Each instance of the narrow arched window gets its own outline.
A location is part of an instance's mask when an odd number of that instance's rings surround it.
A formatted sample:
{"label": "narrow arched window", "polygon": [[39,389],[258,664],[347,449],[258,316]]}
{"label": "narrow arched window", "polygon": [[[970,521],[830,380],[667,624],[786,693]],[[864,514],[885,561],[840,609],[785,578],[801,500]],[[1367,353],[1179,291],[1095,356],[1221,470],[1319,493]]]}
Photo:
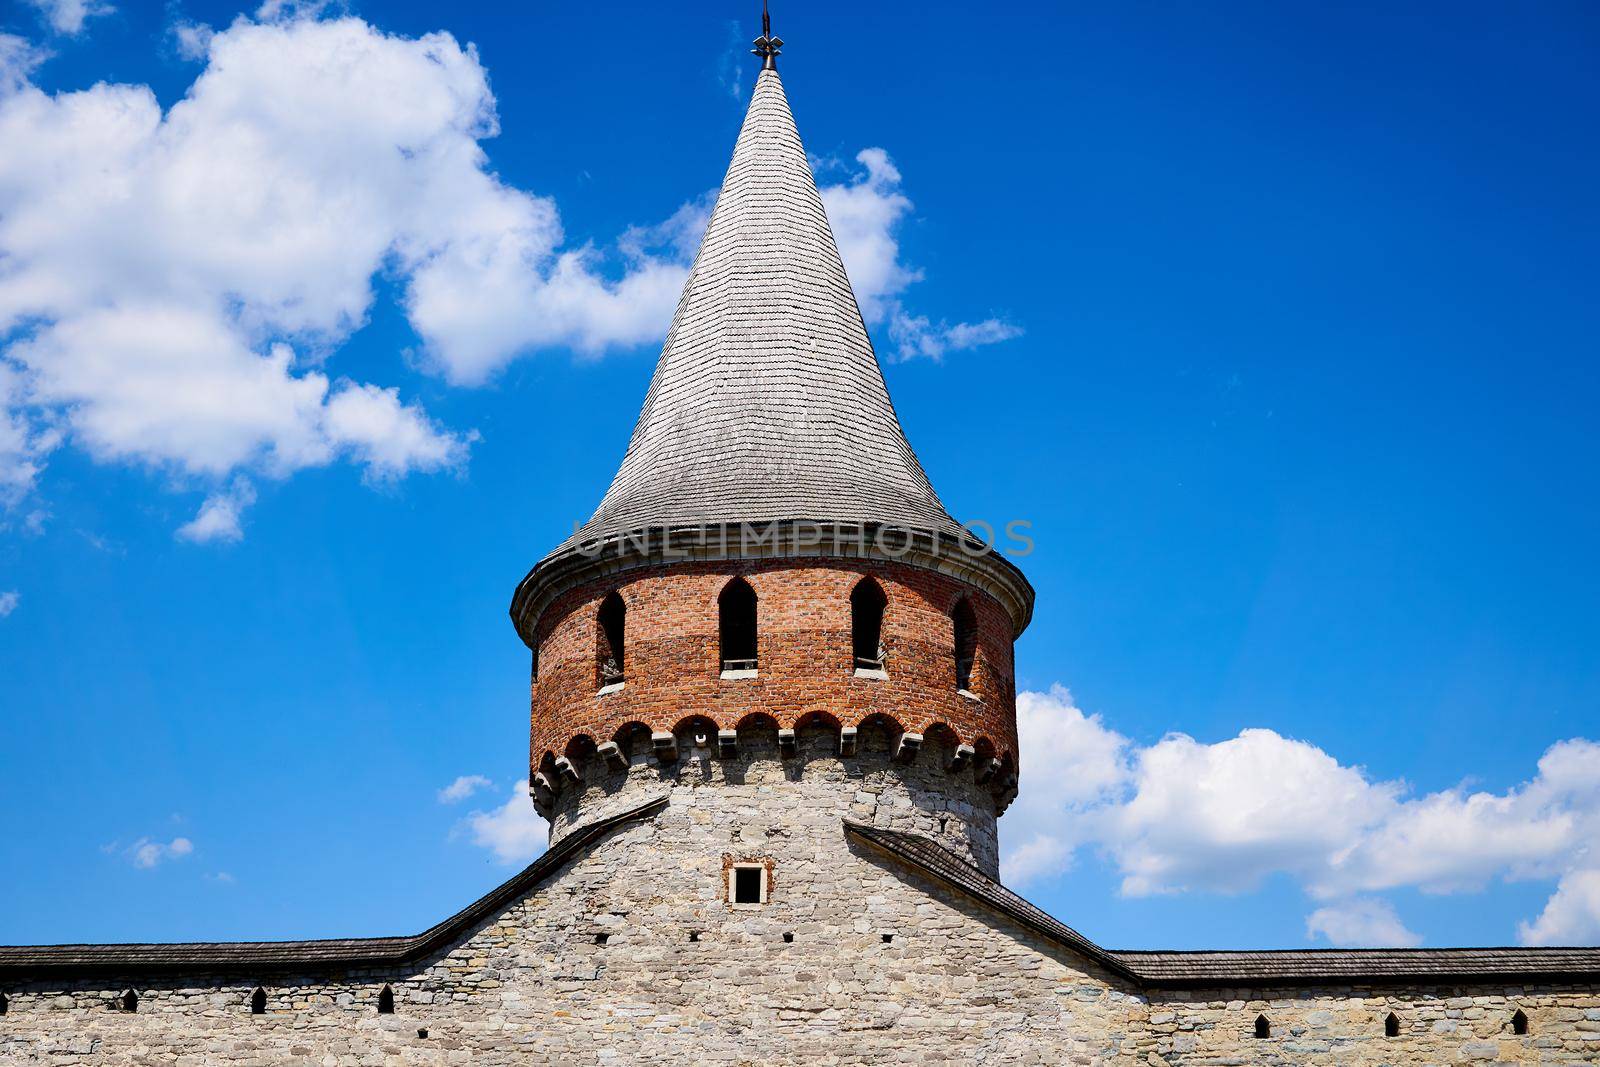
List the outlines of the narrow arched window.
{"label": "narrow arched window", "polygon": [[962,598],[957,603],[952,613],[955,675],[957,690],[969,691],[976,652],[976,622],[973,610],[966,599]]}
{"label": "narrow arched window", "polygon": [[1254,1037],[1259,1038],[1268,1038],[1271,1034],[1271,1025],[1268,1019],[1263,1015],[1258,1015],[1254,1025]]}
{"label": "narrow arched window", "polygon": [[624,657],[626,608],[620,595],[614,591],[603,600],[598,614],[597,639],[597,666],[598,686],[603,687],[623,683],[625,676],[625,661]]}
{"label": "narrow arched window", "polygon": [[721,667],[723,671],[755,671],[758,665],[757,636],[757,599],[754,590],[744,578],[735,578],[726,585],[719,597],[719,624]]}
{"label": "narrow arched window", "polygon": [[1385,1023],[1385,1037],[1395,1037],[1399,1036],[1400,1030],[1400,1022],[1398,1016],[1391,1012],[1386,1018]]}
{"label": "narrow arched window", "polygon": [[132,1013],[137,1012],[138,1008],[139,998],[134,990],[130,989],[125,992],[121,999],[121,1011],[128,1013]]}
{"label": "narrow arched window", "polygon": [[259,987],[252,993],[250,1010],[252,1014],[259,1015],[266,1014],[267,995],[264,989]]}
{"label": "narrow arched window", "polygon": [[872,577],[864,577],[851,592],[852,628],[854,665],[857,670],[882,671],[885,667],[885,652],[882,642],[882,627],[887,598],[878,584]]}
{"label": "narrow arched window", "polygon": [[1518,1008],[1512,1016],[1512,1030],[1515,1035],[1527,1035],[1529,1027],[1528,1018],[1522,1010]]}
{"label": "narrow arched window", "polygon": [[379,1014],[393,1014],[395,1009],[395,1003],[393,991],[389,985],[385,985],[379,993],[377,1010]]}

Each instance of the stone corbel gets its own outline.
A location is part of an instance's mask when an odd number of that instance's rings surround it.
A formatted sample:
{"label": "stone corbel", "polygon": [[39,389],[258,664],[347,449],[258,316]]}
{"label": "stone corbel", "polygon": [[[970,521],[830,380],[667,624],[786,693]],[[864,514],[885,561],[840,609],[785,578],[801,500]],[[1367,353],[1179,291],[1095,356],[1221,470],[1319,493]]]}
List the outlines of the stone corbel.
{"label": "stone corbel", "polygon": [[839,756],[844,757],[853,757],[856,753],[858,733],[858,727],[844,727],[840,729],[839,744]]}
{"label": "stone corbel", "polygon": [[652,737],[652,743],[655,755],[659,761],[664,763],[675,762],[678,758],[678,751],[676,738],[671,732],[653,732]]}
{"label": "stone corbel", "polygon": [[797,743],[795,729],[779,729],[778,736],[779,750],[781,758],[791,758],[797,755]]}
{"label": "stone corbel", "polygon": [[945,768],[949,773],[957,773],[965,769],[975,756],[975,750],[972,745],[960,744],[955,749]]}
{"label": "stone corbel", "polygon": [[923,742],[923,736],[918,733],[905,733],[900,736],[894,757],[895,761],[902,763],[909,763],[914,760]]}
{"label": "stone corbel", "polygon": [[563,756],[555,760],[555,770],[562,781],[567,785],[576,785],[581,784],[582,778],[575,767],[567,757]]}
{"label": "stone corbel", "polygon": [[721,758],[728,759],[736,758],[738,750],[737,739],[737,731],[729,729],[719,730],[717,735],[718,753]]}
{"label": "stone corbel", "polygon": [[607,742],[597,746],[596,752],[605,762],[611,772],[622,772],[627,770],[628,766],[627,759],[616,742]]}

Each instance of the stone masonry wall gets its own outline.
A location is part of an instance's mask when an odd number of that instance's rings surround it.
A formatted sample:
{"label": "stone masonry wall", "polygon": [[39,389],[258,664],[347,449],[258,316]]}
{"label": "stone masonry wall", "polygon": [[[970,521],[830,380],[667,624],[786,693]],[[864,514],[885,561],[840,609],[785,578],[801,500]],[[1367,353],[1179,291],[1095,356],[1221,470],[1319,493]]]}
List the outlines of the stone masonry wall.
{"label": "stone masonry wall", "polygon": [[[1600,1004],[1597,989],[1215,990],[1173,994],[1140,990],[923,875],[846,838],[840,824],[846,814],[936,834],[937,816],[910,799],[919,781],[944,773],[921,754],[909,769],[811,751],[800,762],[778,759],[754,741],[739,762],[684,756],[675,772],[635,766],[610,793],[585,798],[583,808],[636,802],[664,791],[671,804],[653,817],[619,827],[534,891],[439,955],[402,970],[288,977],[241,974],[8,986],[9,1011],[0,1018],[1,1064],[577,1065],[756,1064],[1135,1065],[1595,1063]],[[727,904],[726,868],[731,860],[760,860],[772,869],[769,901],[751,909]],[[1513,1038],[1504,1026],[1513,1003],[1530,1014],[1531,1033]],[[116,998],[132,984],[141,997],[136,1015],[115,1010]],[[1401,1038],[1383,1038],[1382,1017],[1392,1009],[1405,1021]],[[249,1014],[250,993],[259,984],[269,995],[266,1015]],[[1273,1037],[1252,1039],[1253,1018],[1264,1011],[1273,1021]],[[383,984],[395,991],[395,1015],[376,1014]]]}

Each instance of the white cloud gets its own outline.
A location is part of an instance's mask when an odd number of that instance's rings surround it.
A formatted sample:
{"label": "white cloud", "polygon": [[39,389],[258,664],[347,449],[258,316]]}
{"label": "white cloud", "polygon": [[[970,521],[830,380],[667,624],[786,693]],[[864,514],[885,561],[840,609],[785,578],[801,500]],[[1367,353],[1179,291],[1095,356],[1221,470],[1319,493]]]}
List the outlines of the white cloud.
{"label": "white cloud", "polygon": [[1128,740],[1105,726],[1099,715],[1085,715],[1074,703],[1068,690],[1056,685],[1049,693],[1019,692],[1017,702],[1021,790],[1003,822],[1007,846],[1001,868],[1007,881],[1027,882],[1069,865],[1076,846],[1095,836],[1102,810],[1122,792],[1131,772]]}
{"label": "white cloud", "polygon": [[1314,910],[1306,919],[1307,937],[1323,936],[1335,947],[1415,947],[1421,943],[1421,937],[1405,926],[1389,902],[1374,898],[1353,898]]}
{"label": "white cloud", "polygon": [[61,34],[72,36],[81,33],[88,18],[112,14],[116,9],[111,4],[90,0],[27,0],[39,12],[52,29]]}
{"label": "white cloud", "polygon": [[485,776],[473,774],[456,777],[454,781],[437,793],[437,798],[440,803],[447,804],[456,803],[468,798],[480,790],[493,787],[493,781]]}
{"label": "white cloud", "polygon": [[1025,883],[1067,868],[1080,847],[1093,846],[1112,858],[1128,896],[1189,891],[1244,892],[1276,873],[1294,877],[1309,895],[1329,903],[1315,913],[1315,932],[1355,942],[1358,919],[1404,944],[1403,924],[1381,925],[1385,901],[1360,895],[1405,887],[1435,893],[1476,891],[1493,879],[1562,878],[1544,916],[1522,931],[1526,941],[1581,935],[1592,904],[1590,841],[1600,840],[1600,745],[1578,738],[1557,743],[1546,750],[1532,779],[1499,793],[1453,788],[1414,797],[1403,781],[1377,781],[1312,744],[1262,729],[1245,729],[1237,737],[1209,744],[1178,733],[1140,747],[1077,708],[1059,687],[1048,694],[1022,693],[1018,701],[1023,790],[1007,820],[1002,867],[1008,877]]}
{"label": "white cloud", "polygon": [[242,512],[256,500],[255,488],[247,479],[237,478],[227,490],[212,494],[202,504],[195,518],[175,531],[178,538],[198,543],[223,542],[237,542],[243,538]]}
{"label": "white cloud", "polygon": [[908,287],[923,278],[923,272],[901,261],[897,230],[913,206],[901,189],[902,175],[884,149],[870,146],[855,156],[862,169],[843,183],[819,188],[838,246],[863,314],[870,325],[886,324],[897,358],[940,358],[947,352],[1000,342],[1021,335],[1020,327],[995,317],[974,323],[935,322],[907,311],[900,298]]}
{"label": "white cloud", "polygon": [[491,812],[473,811],[463,820],[474,844],[491,850],[500,863],[510,865],[530,862],[544,851],[548,842],[548,825],[535,809],[528,793],[528,781],[524,779],[514,784],[505,803]]}
{"label": "white cloud", "polygon": [[1520,924],[1519,935],[1521,943],[1531,945],[1600,944],[1600,870],[1589,869],[1571,872],[1561,878],[1557,890],[1535,921]]}
{"label": "white cloud", "polygon": [[149,869],[169,860],[181,859],[193,853],[193,844],[188,838],[179,836],[165,843],[144,838],[138,839],[123,852],[137,868]]}
{"label": "white cloud", "polygon": [[[318,20],[301,5],[242,20],[217,33],[196,25],[179,34],[179,48],[207,64],[184,98],[164,113],[148,86],[101,83],[86,90],[49,95],[27,82],[38,55],[17,38],[0,39],[0,166],[0,334],[11,336],[0,354],[0,490],[15,499],[34,485],[44,456],[66,439],[99,461],[137,464],[179,475],[178,484],[220,487],[241,471],[279,479],[304,468],[349,461],[377,480],[460,467],[473,437],[443,429],[393,387],[338,378],[323,368],[370,313],[379,272],[399,280],[405,312],[423,342],[422,363],[455,383],[480,383],[524,351],[563,344],[591,354],[661,336],[686,270],[678,244],[657,253],[636,240],[620,251],[621,275],[607,277],[603,253],[590,246],[567,248],[554,201],[504,185],[491,171],[479,142],[497,133],[494,98],[475,52],[442,33],[411,39],[387,35],[357,18]],[[693,209],[665,225],[694,228]]]}
{"label": "white cloud", "polygon": [[16,92],[26,84],[31,73],[48,57],[48,53],[38,48],[26,39],[17,35],[0,33],[0,93]]}
{"label": "white cloud", "polygon": [[5,618],[12,614],[20,604],[20,592],[10,591],[0,592],[0,618]]}

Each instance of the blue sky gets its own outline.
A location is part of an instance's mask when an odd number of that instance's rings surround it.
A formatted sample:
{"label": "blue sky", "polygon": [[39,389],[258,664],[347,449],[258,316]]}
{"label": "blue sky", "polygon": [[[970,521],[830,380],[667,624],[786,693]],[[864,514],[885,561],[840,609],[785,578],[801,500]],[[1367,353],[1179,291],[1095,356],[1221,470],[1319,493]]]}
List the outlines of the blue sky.
{"label": "blue sky", "polygon": [[[1600,148],[1600,19],[1591,5],[1049,5],[988,16],[957,5],[808,5],[775,11],[784,78],[910,439],[955,515],[1034,523],[1038,612],[1017,650],[1026,742],[1022,799],[1000,824],[1012,882],[1087,935],[1118,948],[1600,940],[1600,733],[1596,459]],[[68,3],[4,7],[0,44],[0,638],[2,942],[377,935],[421,929],[509,876],[532,823],[507,806],[526,770],[526,654],[504,615],[516,579],[593,508],[623,452],[705,198],[721,178],[753,79],[754,12],[718,5],[377,5],[245,13],[228,4]],[[471,775],[491,782],[450,803],[439,791]]]}

